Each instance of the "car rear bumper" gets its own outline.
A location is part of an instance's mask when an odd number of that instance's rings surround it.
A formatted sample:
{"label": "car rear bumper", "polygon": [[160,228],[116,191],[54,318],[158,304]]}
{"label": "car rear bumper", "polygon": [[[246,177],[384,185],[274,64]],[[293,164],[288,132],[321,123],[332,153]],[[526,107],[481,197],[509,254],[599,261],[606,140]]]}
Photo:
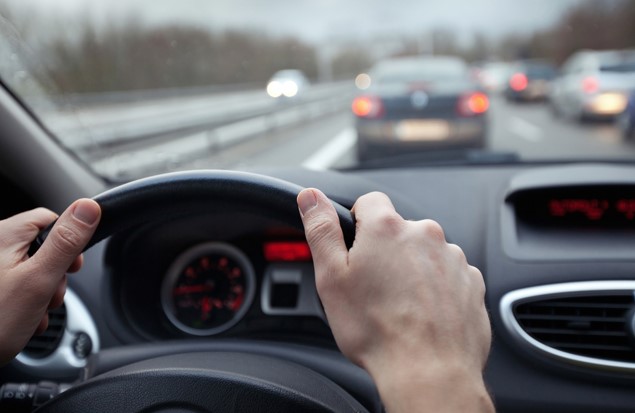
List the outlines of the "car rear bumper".
{"label": "car rear bumper", "polygon": [[486,119],[481,117],[461,119],[413,119],[388,121],[366,120],[358,120],[357,126],[358,142],[358,150],[360,157],[365,157],[364,153],[377,152],[389,154],[416,151],[461,148],[481,148],[485,146],[486,126]]}
{"label": "car rear bumper", "polygon": [[624,112],[628,103],[628,99],[625,93],[619,92],[603,92],[585,98],[583,102],[582,109],[583,115],[587,117],[606,118],[613,118]]}
{"label": "car rear bumper", "polygon": [[477,140],[485,134],[486,126],[486,121],[484,117],[475,117],[462,119],[414,119],[392,120],[358,120],[357,125],[358,135],[369,142],[391,145],[408,144],[431,145],[429,146],[460,144]]}
{"label": "car rear bumper", "polygon": [[514,90],[508,87],[506,90],[506,94],[508,99],[519,101],[542,101],[547,99],[549,95],[550,90],[550,86],[547,81],[539,80],[530,80],[526,88],[521,90]]}

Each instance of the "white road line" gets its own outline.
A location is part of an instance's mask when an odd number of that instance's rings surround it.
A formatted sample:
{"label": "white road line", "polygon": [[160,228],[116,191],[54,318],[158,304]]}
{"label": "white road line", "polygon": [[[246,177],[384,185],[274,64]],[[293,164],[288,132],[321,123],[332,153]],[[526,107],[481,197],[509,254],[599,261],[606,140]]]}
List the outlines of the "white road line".
{"label": "white road line", "polygon": [[538,126],[521,118],[517,117],[511,117],[508,126],[510,131],[515,134],[529,141],[536,142],[543,140],[543,130]]}
{"label": "white road line", "polygon": [[302,166],[309,169],[320,170],[328,169],[331,166],[343,155],[352,148],[356,141],[356,131],[352,128],[348,128],[343,130],[328,142],[320,149],[302,163]]}

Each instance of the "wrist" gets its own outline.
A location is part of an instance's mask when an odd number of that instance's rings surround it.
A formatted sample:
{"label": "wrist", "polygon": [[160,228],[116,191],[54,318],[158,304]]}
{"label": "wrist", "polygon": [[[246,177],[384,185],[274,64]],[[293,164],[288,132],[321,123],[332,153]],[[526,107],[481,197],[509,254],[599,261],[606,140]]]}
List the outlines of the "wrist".
{"label": "wrist", "polygon": [[495,411],[491,398],[486,388],[480,371],[473,371],[458,363],[448,362],[417,363],[410,359],[410,363],[397,364],[386,364],[381,372],[376,369],[368,369],[377,386],[380,395],[388,413],[417,412],[450,413],[459,412],[491,413]]}

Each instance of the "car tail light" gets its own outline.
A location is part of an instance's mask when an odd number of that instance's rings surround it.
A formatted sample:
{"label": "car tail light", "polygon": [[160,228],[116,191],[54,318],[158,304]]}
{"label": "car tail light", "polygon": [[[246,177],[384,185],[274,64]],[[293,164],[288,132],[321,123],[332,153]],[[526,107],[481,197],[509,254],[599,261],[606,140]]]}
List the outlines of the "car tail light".
{"label": "car tail light", "polygon": [[459,114],[463,116],[470,116],[481,115],[487,112],[489,108],[490,104],[488,96],[484,93],[480,92],[474,92],[462,96],[459,100],[457,109]]}
{"label": "car tail light", "polygon": [[528,85],[528,80],[527,76],[523,73],[515,73],[510,79],[509,84],[511,89],[517,92],[518,92],[522,91],[526,89]]}
{"label": "car tail light", "polygon": [[585,93],[589,93],[589,94],[597,92],[599,89],[599,82],[597,78],[591,76],[584,78],[582,81],[582,88]]}
{"label": "car tail light", "polygon": [[355,115],[359,117],[368,118],[378,118],[382,116],[384,111],[382,101],[378,97],[370,96],[361,96],[356,98],[355,98],[352,104],[352,110]]}

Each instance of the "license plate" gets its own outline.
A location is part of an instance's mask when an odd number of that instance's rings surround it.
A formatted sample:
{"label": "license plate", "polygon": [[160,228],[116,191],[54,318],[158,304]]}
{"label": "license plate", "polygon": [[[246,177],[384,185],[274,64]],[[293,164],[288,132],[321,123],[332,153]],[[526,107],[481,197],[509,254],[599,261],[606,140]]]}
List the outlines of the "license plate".
{"label": "license plate", "polygon": [[450,134],[450,128],[447,121],[437,120],[408,120],[406,121],[402,121],[397,124],[395,132],[399,140],[406,141],[436,141],[448,139]]}

